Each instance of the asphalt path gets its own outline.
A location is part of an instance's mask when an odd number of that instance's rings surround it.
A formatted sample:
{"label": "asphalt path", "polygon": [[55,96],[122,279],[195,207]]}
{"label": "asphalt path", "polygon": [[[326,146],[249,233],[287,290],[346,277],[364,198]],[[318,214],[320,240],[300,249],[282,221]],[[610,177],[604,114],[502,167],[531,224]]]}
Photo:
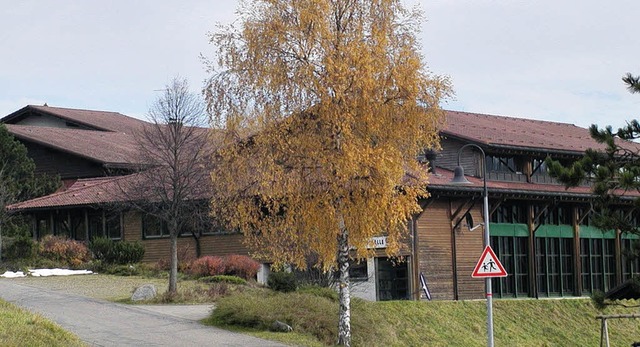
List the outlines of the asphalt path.
{"label": "asphalt path", "polygon": [[91,346],[256,346],[285,346],[274,342],[203,325],[197,321],[211,309],[201,305],[173,307],[169,305],[165,307],[156,305],[147,307],[119,304],[77,295],[14,283],[10,280],[0,279],[0,298],[39,314],[57,323],[65,329],[75,334]]}

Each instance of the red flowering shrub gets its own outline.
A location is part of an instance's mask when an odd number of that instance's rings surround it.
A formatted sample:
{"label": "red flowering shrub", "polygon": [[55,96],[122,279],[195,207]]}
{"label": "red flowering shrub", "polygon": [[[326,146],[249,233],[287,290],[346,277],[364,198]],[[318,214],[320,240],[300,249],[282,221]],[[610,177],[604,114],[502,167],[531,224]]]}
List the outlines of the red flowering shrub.
{"label": "red flowering shrub", "polygon": [[241,255],[230,255],[225,257],[213,256],[205,256],[192,261],[185,271],[189,274],[198,277],[224,275],[230,275],[240,277],[248,280],[255,277],[259,268],[259,263],[247,256]]}
{"label": "red flowering shrub", "polygon": [[40,255],[48,259],[61,262],[73,267],[79,266],[87,262],[91,259],[91,254],[88,248],[84,243],[59,236],[47,235],[39,242],[39,251]]}
{"label": "red flowering shrub", "polygon": [[224,273],[225,267],[225,263],[223,259],[219,257],[211,256],[204,256],[193,261],[188,268],[188,273],[198,277],[219,275]]}
{"label": "red flowering shrub", "polygon": [[246,279],[256,278],[255,277],[259,269],[260,264],[258,262],[247,256],[241,255],[230,255],[225,258],[226,262],[225,275],[231,275]]}

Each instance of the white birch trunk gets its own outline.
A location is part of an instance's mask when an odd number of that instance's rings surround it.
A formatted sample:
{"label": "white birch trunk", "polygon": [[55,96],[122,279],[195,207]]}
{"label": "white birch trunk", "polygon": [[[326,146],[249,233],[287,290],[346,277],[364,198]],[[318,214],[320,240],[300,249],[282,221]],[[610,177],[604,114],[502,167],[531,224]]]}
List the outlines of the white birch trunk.
{"label": "white birch trunk", "polygon": [[338,340],[337,344],[343,346],[350,346],[351,344],[350,305],[350,297],[349,258],[349,251],[348,232],[345,227],[344,220],[340,220],[340,233],[338,236],[338,249],[337,258],[338,262],[339,278],[338,282],[339,286],[339,315],[338,336]]}

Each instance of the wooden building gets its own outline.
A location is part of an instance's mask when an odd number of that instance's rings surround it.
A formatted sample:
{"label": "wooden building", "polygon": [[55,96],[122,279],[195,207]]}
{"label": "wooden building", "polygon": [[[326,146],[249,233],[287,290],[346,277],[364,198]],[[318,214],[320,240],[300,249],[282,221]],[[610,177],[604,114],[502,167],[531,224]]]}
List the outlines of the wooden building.
{"label": "wooden building", "polygon": [[[471,273],[483,249],[482,228],[471,230],[466,225],[464,215],[470,213],[475,221],[482,222],[484,169],[489,193],[490,229],[492,247],[508,273],[507,277],[493,280],[494,296],[498,298],[584,296],[596,290],[607,291],[640,271],[638,260],[630,261],[622,254],[636,236],[619,234],[616,230],[602,231],[590,226],[590,187],[566,188],[547,175],[544,160],[548,156],[568,162],[578,159],[587,148],[600,147],[590,138],[588,130],[570,124],[460,112],[447,111],[447,124],[441,131],[441,150],[426,156],[432,170],[429,187],[430,198],[420,202],[425,209],[411,220],[404,262],[397,262],[384,256],[385,237],[376,238],[372,244],[376,249],[376,257],[353,265],[354,294],[371,300],[426,299],[420,284],[420,274],[425,279],[432,298],[438,300],[483,299],[484,281],[472,278]],[[167,256],[169,248],[167,236],[157,222],[134,211],[124,211],[113,208],[118,202],[115,185],[132,177],[125,175],[137,166],[131,131],[145,123],[116,113],[37,106],[28,106],[0,120],[16,137],[26,145],[39,171],[60,173],[67,182],[66,189],[48,196],[12,205],[9,210],[33,216],[34,238],[50,233],[63,234],[83,241],[101,234],[119,240],[142,240],[146,247],[145,261],[154,261]],[[203,255],[248,254],[239,235],[204,229],[199,240]],[[471,184],[463,186],[450,183],[459,159]],[[196,240],[186,234],[178,240],[182,249],[193,252]],[[633,209],[620,205],[620,212],[632,220],[639,219]],[[466,144],[475,144],[482,148],[486,156],[471,148],[459,151]],[[635,150],[638,144],[629,143]]]}

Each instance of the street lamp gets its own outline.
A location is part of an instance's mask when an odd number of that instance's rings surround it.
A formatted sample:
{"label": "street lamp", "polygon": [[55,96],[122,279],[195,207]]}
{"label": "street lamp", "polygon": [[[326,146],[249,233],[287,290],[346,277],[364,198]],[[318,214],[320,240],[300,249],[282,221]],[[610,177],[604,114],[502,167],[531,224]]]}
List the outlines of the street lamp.
{"label": "street lamp", "polygon": [[[490,246],[489,214],[488,194],[486,172],[486,156],[484,150],[479,146],[475,144],[466,144],[459,149],[457,155],[457,166],[454,170],[454,176],[450,183],[458,185],[464,185],[473,184],[465,178],[463,168],[460,163],[460,157],[463,150],[468,147],[474,147],[482,153],[483,163],[483,192],[484,236],[484,240],[483,238],[485,248]],[[494,347],[493,326],[492,299],[492,286],[491,279],[489,276],[485,281],[486,302],[487,308],[487,345],[490,347]]]}

